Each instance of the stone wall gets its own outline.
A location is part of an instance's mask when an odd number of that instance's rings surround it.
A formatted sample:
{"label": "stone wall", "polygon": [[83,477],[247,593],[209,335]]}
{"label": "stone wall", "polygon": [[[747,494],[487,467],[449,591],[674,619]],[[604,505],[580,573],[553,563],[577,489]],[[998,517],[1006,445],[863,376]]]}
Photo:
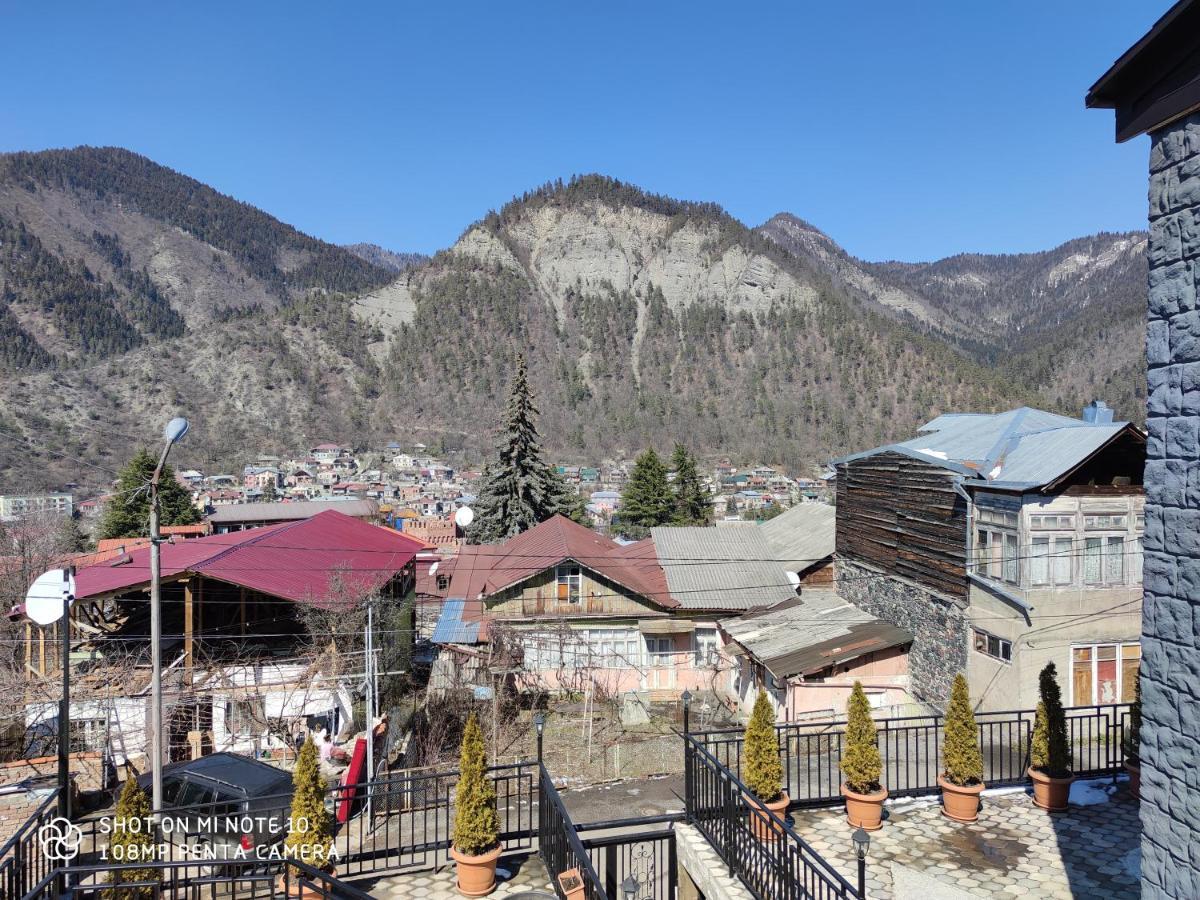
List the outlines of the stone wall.
{"label": "stone wall", "polygon": [[955,674],[967,668],[967,625],[963,609],[955,600],[902,579],[887,575],[865,564],[840,558],[837,565],[837,586],[839,594],[859,608],[912,634],[914,638],[909,659],[910,692],[918,699],[939,709],[945,706]]}
{"label": "stone wall", "polygon": [[1200,895],[1200,310],[1197,303],[1197,277],[1200,272],[1200,112],[1152,134],[1150,188],[1149,292],[1147,339],[1148,380],[1145,549],[1143,623],[1142,862],[1143,897],[1195,898]]}

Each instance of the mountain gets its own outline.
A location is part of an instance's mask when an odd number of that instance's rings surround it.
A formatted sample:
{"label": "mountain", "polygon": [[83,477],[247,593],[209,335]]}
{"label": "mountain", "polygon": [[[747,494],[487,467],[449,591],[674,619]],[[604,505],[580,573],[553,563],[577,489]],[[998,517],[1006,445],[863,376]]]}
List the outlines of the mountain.
{"label": "mountain", "polygon": [[392,251],[371,243],[357,243],[344,245],[344,249],[375,266],[394,273],[400,273],[426,262],[430,259],[426,254],[416,253],[404,253]]}
{"label": "mountain", "polygon": [[[547,448],[562,459],[610,459],[681,439],[699,452],[809,467],[830,456],[898,437],[940,412],[957,409],[993,410],[1028,401],[1075,411],[1107,369],[1108,301],[1094,303],[1093,314],[1041,325],[1047,342],[1022,349],[1058,348],[1037,377],[1010,365],[994,366],[949,295],[921,287],[943,270],[857,263],[824,237],[825,255],[739,223],[717,206],[656,196],[610,178],[587,176],[546,185],[471,224],[453,246],[396,274],[366,253],[329,245],[143,157],[115,148],[0,155],[0,486],[13,490],[71,482],[103,484],[137,444],[153,445],[164,419],[185,411],[194,427],[176,462],[205,469],[231,468],[258,451],[286,452],[332,438],[363,446],[403,436],[479,459],[490,446],[515,352],[525,349]],[[1093,265],[1077,264],[1046,285],[1050,295],[1087,298]]]}
{"label": "mountain", "polygon": [[1127,417],[1141,422],[1145,397],[1144,348],[1144,316],[1147,270],[1145,255],[1146,232],[1102,233],[1073,240],[1047,251],[1021,254],[962,254],[929,263],[871,263],[855,259],[815,227],[792,214],[779,214],[756,230],[808,264],[825,268],[839,287],[860,302],[948,342],[969,357],[1028,384],[1059,408],[1072,409],[1080,397],[1102,397]]}

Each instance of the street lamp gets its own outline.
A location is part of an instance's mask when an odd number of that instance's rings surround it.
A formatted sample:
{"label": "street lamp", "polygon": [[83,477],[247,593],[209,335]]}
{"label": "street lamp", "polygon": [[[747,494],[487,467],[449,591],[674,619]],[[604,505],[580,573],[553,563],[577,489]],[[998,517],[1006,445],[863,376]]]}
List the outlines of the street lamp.
{"label": "street lamp", "polygon": [[537,742],[537,757],[540,764],[543,757],[543,735],[546,718],[545,712],[538,711],[533,717],[533,722],[536,728]]}
{"label": "street lamp", "polygon": [[858,884],[858,894],[860,898],[865,898],[866,862],[870,845],[870,836],[863,828],[859,827],[852,833],[852,842],[857,862]]}
{"label": "street lamp", "polygon": [[631,873],[623,880],[621,888],[625,896],[625,900],[635,900],[640,885]]}
{"label": "street lamp", "polygon": [[171,447],[185,436],[190,426],[187,418],[177,417],[168,422],[163,431],[164,447],[152,476],[150,487],[150,581],[152,682],[152,739],[151,752],[152,774],[152,808],[156,815],[163,805],[162,769],[163,765],[162,633],[161,610],[161,541],[159,517],[159,482]]}
{"label": "street lamp", "polygon": [[681,700],[683,704],[683,730],[685,734],[689,732],[689,725],[690,703],[692,695],[686,688],[681,695]]}

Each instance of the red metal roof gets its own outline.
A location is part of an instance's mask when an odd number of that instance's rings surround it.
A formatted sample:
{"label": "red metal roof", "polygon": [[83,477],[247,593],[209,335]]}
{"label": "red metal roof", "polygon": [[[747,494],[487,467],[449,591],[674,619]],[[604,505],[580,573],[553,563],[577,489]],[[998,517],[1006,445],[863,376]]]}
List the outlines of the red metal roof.
{"label": "red metal roof", "polygon": [[[425,545],[397,531],[377,526],[329,509],[307,519],[233,533],[192,539],[162,546],[162,572],[164,579],[186,573],[199,574],[276,597],[317,605],[336,605],[379,589],[405,567]],[[85,599],[142,587],[149,582],[149,548],[141,548],[111,563],[91,566],[76,573],[77,597]]]}
{"label": "red metal roof", "polygon": [[650,540],[625,547],[562,516],[556,516],[501,544],[462,547],[453,565],[453,576],[447,596],[474,599],[492,594],[526,580],[565,560],[570,560],[663,607],[672,608],[679,604],[670,596]]}

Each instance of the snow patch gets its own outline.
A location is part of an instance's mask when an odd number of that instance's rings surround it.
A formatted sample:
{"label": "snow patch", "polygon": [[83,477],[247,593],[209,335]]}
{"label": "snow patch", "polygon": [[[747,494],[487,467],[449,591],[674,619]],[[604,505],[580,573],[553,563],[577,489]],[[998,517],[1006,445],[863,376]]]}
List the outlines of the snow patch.
{"label": "snow patch", "polygon": [[1071,786],[1069,800],[1070,804],[1078,806],[1089,806],[1107,803],[1117,788],[1109,782],[1095,781],[1076,781]]}
{"label": "snow patch", "polygon": [[1140,845],[1125,853],[1121,858],[1121,864],[1123,872],[1132,878],[1140,882],[1141,878],[1141,866]]}
{"label": "snow patch", "polygon": [[948,456],[946,452],[934,450],[930,448],[923,448],[916,451],[917,452],[932,457],[943,460],[948,460]]}

